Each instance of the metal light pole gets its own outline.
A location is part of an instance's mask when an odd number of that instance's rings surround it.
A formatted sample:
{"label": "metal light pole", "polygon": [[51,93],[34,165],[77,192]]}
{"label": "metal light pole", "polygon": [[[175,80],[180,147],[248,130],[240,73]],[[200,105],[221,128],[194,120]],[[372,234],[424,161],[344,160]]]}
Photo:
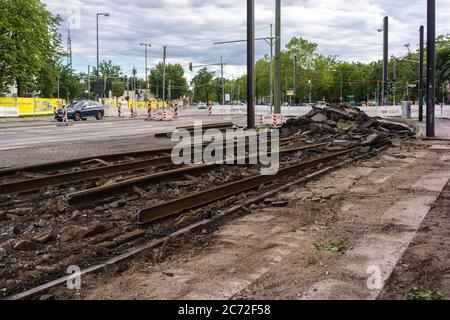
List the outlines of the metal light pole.
{"label": "metal light pole", "polygon": [[281,52],[281,0],[276,0],[275,5],[275,38],[276,36],[275,43],[275,71],[274,92],[274,105],[275,113],[280,114],[281,112]]}
{"label": "metal light pole", "polygon": [[166,62],[167,48],[168,47],[164,46],[163,55],[163,103],[163,110],[165,107],[165,91],[166,73]]}
{"label": "metal light pole", "polygon": [[296,95],[297,89],[296,91],[297,71],[297,57],[295,54],[294,59],[294,76],[293,74],[294,82],[294,103],[296,103]]}
{"label": "metal light pole", "polygon": [[309,103],[312,103],[312,81],[310,80],[308,80],[309,86]]}
{"label": "metal light pole", "polygon": [[247,110],[247,129],[255,129],[255,114],[254,75],[255,44],[255,0],[247,0]]}
{"label": "metal light pole", "polygon": [[435,0],[428,0],[427,5],[427,88],[428,92],[427,97],[427,124],[426,129],[427,137],[435,137],[435,84],[436,62],[435,42],[436,34],[436,5]]}
{"label": "metal light pole", "polygon": [[88,100],[90,100],[90,65],[88,65]]}
{"label": "metal light pole", "polygon": [[274,25],[270,24],[270,69],[270,105],[271,115],[273,112],[274,97],[273,86],[273,41],[273,26]]}
{"label": "metal light pole", "polygon": [[222,91],[222,105],[225,105],[225,92],[224,75],[224,67],[223,58],[221,55],[220,59],[221,63],[220,62],[221,70],[221,75]]}
{"label": "metal light pole", "polygon": [[395,57],[394,59],[394,63],[393,80],[393,104],[395,107],[396,103],[396,94],[397,84],[396,86],[397,78],[397,69],[396,64],[397,66],[397,61]]}
{"label": "metal light pole", "polygon": [[97,67],[96,71],[97,81],[98,97],[100,98],[100,91],[99,68],[99,16],[102,16],[109,17],[109,13],[97,13],[96,18],[96,22],[97,40]]}
{"label": "metal light pole", "polygon": [[152,46],[150,45],[152,44],[142,43],[140,45],[145,47],[145,77],[147,93],[148,93],[149,89],[148,72],[148,63],[147,48]]}
{"label": "metal light pole", "polygon": [[383,81],[382,93],[382,97],[383,105],[387,105],[387,94],[388,72],[388,65],[389,61],[388,50],[388,45],[389,19],[387,16],[384,18],[383,29],[383,76],[382,83]]}
{"label": "metal light pole", "polygon": [[419,94],[419,122],[423,122],[424,100],[423,93],[424,63],[424,26],[421,26],[419,30],[420,35],[419,52],[419,86],[418,90]]}

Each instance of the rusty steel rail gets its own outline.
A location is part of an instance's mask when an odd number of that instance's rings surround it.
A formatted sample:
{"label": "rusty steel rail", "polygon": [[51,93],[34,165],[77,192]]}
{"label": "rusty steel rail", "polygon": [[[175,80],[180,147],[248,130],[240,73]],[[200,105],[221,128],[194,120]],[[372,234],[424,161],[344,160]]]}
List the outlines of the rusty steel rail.
{"label": "rusty steel rail", "polygon": [[[371,151],[369,153],[355,157],[319,170],[313,173],[277,188],[256,196],[244,202],[234,206],[209,219],[202,220],[174,232],[165,237],[156,239],[142,245],[134,247],[119,255],[111,258],[99,264],[91,266],[81,271],[81,275],[87,275],[102,271],[109,267],[128,260],[152,249],[158,247],[171,240],[199,231],[208,226],[230,216],[246,206],[259,202],[267,198],[296,185],[305,183],[321,176],[326,173],[358,160],[360,160],[371,155]],[[46,279],[42,284],[14,295],[6,297],[6,300],[23,300],[35,298],[37,296],[44,293],[53,288],[64,284],[71,279],[72,275],[66,275],[61,277],[50,280]],[[374,149],[378,152],[386,148],[390,145],[382,142],[381,142],[376,144],[381,146],[377,149]]]}
{"label": "rusty steel rail", "polygon": [[142,210],[138,210],[137,215],[139,224],[144,224],[152,222],[184,212],[184,211],[199,207],[243,192],[249,191],[263,185],[271,182],[276,179],[299,173],[305,169],[312,168],[320,164],[324,164],[330,162],[355,151],[360,150],[360,147],[347,150],[304,162],[281,169],[275,176],[265,176],[261,175],[248,178],[221,186],[214,189],[196,193],[191,195],[156,205]]}
{"label": "rusty steel rail", "polygon": [[[121,191],[133,186],[148,185],[156,183],[181,176],[184,174],[191,174],[205,171],[224,164],[218,163],[213,164],[206,164],[181,168],[143,176],[119,182],[113,184],[76,192],[68,195],[66,197],[70,205],[77,205],[81,203],[86,203],[99,201]],[[285,149],[279,151],[279,155],[283,155],[296,152],[308,150],[327,145],[327,142],[318,144],[296,148]]]}
{"label": "rusty steel rail", "polygon": [[[0,177],[4,176],[13,175],[23,171],[30,172],[41,172],[49,170],[55,170],[75,166],[79,166],[83,162],[91,160],[100,159],[106,161],[114,161],[129,157],[141,157],[150,156],[161,153],[171,153],[172,147],[166,148],[134,151],[99,155],[71,159],[65,160],[25,166],[9,168],[0,170]],[[222,127],[225,126],[233,127],[233,122],[225,122],[227,123],[209,124],[203,125],[203,128],[213,128],[218,126]],[[194,130],[192,125],[185,127],[180,127],[176,129]]]}
{"label": "rusty steel rail", "polygon": [[125,172],[134,171],[151,167],[164,164],[171,163],[171,156],[157,158],[130,162],[103,167],[65,173],[36,178],[17,181],[0,184],[0,194],[4,194],[23,193],[38,190],[45,187],[62,185],[68,183],[92,180],[106,175]]}
{"label": "rusty steel rail", "polygon": [[[139,160],[103,167],[89,169],[58,174],[35,178],[9,182],[0,185],[0,194],[9,194],[31,192],[45,187],[62,185],[67,183],[85,181],[95,179],[110,174],[116,174],[144,169],[159,165],[168,164],[172,162],[171,156],[165,156],[152,159]],[[171,151],[171,149],[160,149],[166,151]]]}
{"label": "rusty steel rail", "polygon": [[[202,130],[202,134],[208,130],[212,129],[216,129],[222,131],[232,128],[235,124],[231,122],[227,122],[223,123],[207,124],[201,126]],[[174,131],[185,130],[192,133],[197,128],[194,126],[186,126],[182,127],[177,127]],[[159,133],[155,134],[155,138],[160,138],[169,137],[169,138],[172,136],[173,132],[166,132],[164,133]]]}
{"label": "rusty steel rail", "polygon": [[79,166],[84,162],[92,160],[100,159],[106,161],[114,161],[122,159],[128,157],[140,157],[151,156],[156,154],[165,153],[170,153],[172,150],[172,148],[161,148],[163,149],[158,149],[135,151],[120,153],[108,154],[85,157],[79,158],[46,163],[33,165],[10,168],[0,170],[0,177],[3,176],[14,175],[21,172],[41,172],[50,170],[54,170],[77,166]]}

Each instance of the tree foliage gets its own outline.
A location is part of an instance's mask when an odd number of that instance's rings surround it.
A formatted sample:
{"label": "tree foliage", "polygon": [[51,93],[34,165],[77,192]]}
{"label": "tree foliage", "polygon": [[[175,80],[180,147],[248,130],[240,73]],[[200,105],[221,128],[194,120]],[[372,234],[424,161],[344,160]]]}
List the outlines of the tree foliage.
{"label": "tree foliage", "polygon": [[56,85],[57,65],[62,53],[60,36],[57,30],[61,20],[60,16],[53,16],[40,0],[0,0],[1,5],[0,14],[0,89],[16,84],[20,95],[44,88],[48,90],[52,86]]}
{"label": "tree foliage", "polygon": [[[171,85],[171,98],[176,99],[183,97],[187,93],[188,89],[187,81],[184,76],[184,72],[183,67],[179,64],[167,64],[166,67],[165,98],[167,98],[169,94],[169,80]],[[164,64],[160,63],[151,70],[149,79],[150,83],[151,92],[156,96],[162,99],[163,93],[163,65]]]}

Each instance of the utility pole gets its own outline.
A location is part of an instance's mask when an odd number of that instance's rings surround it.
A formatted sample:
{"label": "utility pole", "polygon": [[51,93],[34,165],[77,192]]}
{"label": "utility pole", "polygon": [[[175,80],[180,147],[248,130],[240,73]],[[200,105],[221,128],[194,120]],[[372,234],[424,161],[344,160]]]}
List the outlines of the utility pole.
{"label": "utility pole", "polygon": [[255,0],[247,0],[247,129],[255,129],[255,113],[254,78],[254,71],[255,49]]}
{"label": "utility pole", "polygon": [[104,78],[104,87],[103,94],[103,98],[106,99],[106,89],[107,79],[107,75],[105,71]]}
{"label": "utility pole", "polygon": [[[222,104],[225,105],[225,92],[224,73],[224,66],[228,64],[223,62],[223,58],[221,55],[220,59],[220,63],[203,65],[196,66],[192,66],[192,69],[207,67],[214,66],[220,66],[221,70],[221,74],[222,96]],[[229,43],[227,42],[220,42],[223,43]],[[220,43],[216,43],[214,44],[218,44]]]}
{"label": "utility pole", "polygon": [[384,18],[383,29],[383,76],[382,83],[383,81],[382,92],[382,99],[383,105],[387,105],[387,94],[388,72],[388,65],[389,61],[388,52],[388,43],[389,23],[389,19],[387,16]]}
{"label": "utility pole", "polygon": [[419,30],[420,35],[419,52],[419,86],[418,90],[419,94],[419,121],[423,123],[424,105],[423,87],[424,71],[424,26],[421,26]]}
{"label": "utility pole", "polygon": [[88,65],[88,100],[90,100],[90,86],[91,88],[90,83],[90,65]]}
{"label": "utility pole", "polygon": [[169,80],[168,95],[168,101],[170,104],[171,100],[171,80]]}
{"label": "utility pole", "polygon": [[395,107],[396,103],[396,92],[397,86],[396,84],[397,80],[397,71],[396,67],[397,61],[395,57],[394,59],[394,65],[393,82],[393,104]]}
{"label": "utility pole", "polygon": [[273,86],[273,41],[273,26],[274,25],[270,24],[270,49],[270,107],[271,115],[273,112],[274,97]]}
{"label": "utility pole", "polygon": [[275,3],[275,65],[274,98],[274,107],[276,115],[281,113],[281,76],[282,78],[281,71],[281,0],[276,0]]}
{"label": "utility pole", "polygon": [[309,86],[309,102],[311,105],[312,101],[312,81],[310,80],[308,80]]}
{"label": "utility pole", "polygon": [[436,5],[435,0],[427,0],[427,88],[428,92],[427,97],[427,124],[426,129],[427,137],[435,137],[435,87],[436,59],[435,45],[436,31]]}
{"label": "utility pole", "polygon": [[167,48],[168,47],[164,46],[163,53],[163,98],[162,102],[163,104],[163,110],[165,107],[165,91],[166,73],[166,64]]}
{"label": "utility pole", "polygon": [[225,92],[224,75],[224,67],[223,58],[221,55],[220,60],[221,73],[222,91],[222,105],[225,105]]}
{"label": "utility pole", "polygon": [[379,84],[380,84],[378,80],[377,82],[377,86],[376,97],[376,104],[378,108],[380,100],[379,93],[380,93]]}
{"label": "utility pole", "polygon": [[99,69],[99,16],[102,16],[109,17],[109,13],[97,13],[96,18],[96,22],[97,40],[97,66],[96,70],[97,80],[97,89],[98,97],[99,99],[101,95],[100,92],[100,88]]}
{"label": "utility pole", "polygon": [[148,72],[148,56],[147,51],[148,53],[148,47],[151,47],[151,44],[145,43],[141,43],[140,45],[145,47],[145,77],[147,93],[148,94],[149,89]]}
{"label": "utility pole", "polygon": [[294,76],[293,74],[294,82],[294,103],[296,103],[296,91],[297,93],[296,88],[297,88],[296,85],[297,77],[296,79],[297,73],[297,55],[295,55],[294,58]]}
{"label": "utility pole", "polygon": [[70,67],[71,73],[72,71],[73,66],[72,61],[72,45],[70,29],[70,22],[68,22],[68,36],[67,43],[68,59],[68,63]]}

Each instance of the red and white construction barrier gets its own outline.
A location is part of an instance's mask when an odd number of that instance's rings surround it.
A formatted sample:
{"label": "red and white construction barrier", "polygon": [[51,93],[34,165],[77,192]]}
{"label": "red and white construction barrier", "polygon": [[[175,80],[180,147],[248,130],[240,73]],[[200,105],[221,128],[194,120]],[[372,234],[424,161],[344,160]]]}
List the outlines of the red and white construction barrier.
{"label": "red and white construction barrier", "polygon": [[173,113],[170,111],[165,110],[161,109],[157,109],[154,113],[154,118],[152,119],[159,121],[172,121],[173,119]]}
{"label": "red and white construction barrier", "polygon": [[259,126],[264,127],[271,127],[278,128],[282,126],[283,124],[283,118],[282,114],[263,114],[261,115],[260,116],[260,121]]}
{"label": "red and white construction barrier", "polygon": [[208,112],[211,117],[212,114],[212,106],[210,103],[208,106]]}

